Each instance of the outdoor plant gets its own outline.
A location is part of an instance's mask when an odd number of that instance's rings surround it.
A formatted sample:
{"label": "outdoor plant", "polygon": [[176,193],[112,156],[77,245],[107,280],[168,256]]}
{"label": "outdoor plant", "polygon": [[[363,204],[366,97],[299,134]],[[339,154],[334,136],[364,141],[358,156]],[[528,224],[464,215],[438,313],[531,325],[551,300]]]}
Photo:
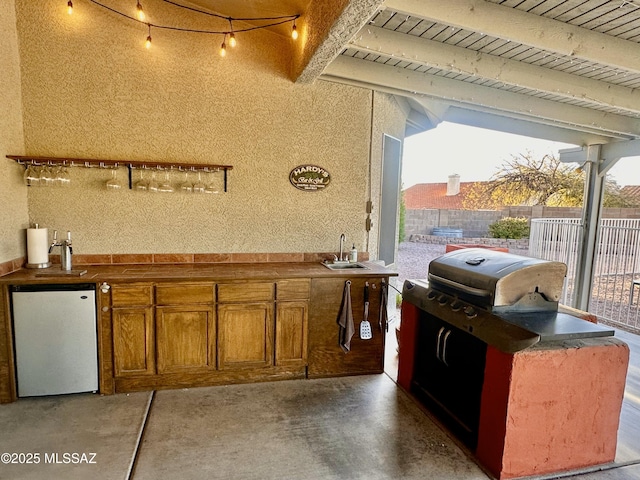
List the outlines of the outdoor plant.
{"label": "outdoor plant", "polygon": [[530,229],[526,218],[521,218],[505,217],[489,225],[489,232],[492,238],[516,239],[527,238],[529,237]]}

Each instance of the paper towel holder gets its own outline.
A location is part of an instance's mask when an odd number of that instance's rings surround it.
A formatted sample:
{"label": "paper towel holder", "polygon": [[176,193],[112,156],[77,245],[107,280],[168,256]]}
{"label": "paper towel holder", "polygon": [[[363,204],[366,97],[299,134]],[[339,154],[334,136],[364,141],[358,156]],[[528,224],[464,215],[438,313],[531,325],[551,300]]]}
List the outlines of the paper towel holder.
{"label": "paper towel holder", "polygon": [[[41,269],[48,268],[52,265],[50,261],[39,263],[26,263],[25,268],[36,269]],[[39,226],[37,223],[34,225],[37,230]],[[48,256],[47,255],[47,260],[48,260]]]}

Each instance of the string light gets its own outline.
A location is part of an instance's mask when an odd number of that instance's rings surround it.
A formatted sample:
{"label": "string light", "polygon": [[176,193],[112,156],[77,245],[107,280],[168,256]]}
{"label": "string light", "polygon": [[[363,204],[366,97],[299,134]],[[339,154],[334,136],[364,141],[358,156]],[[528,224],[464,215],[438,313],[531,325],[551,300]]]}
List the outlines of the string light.
{"label": "string light", "polygon": [[[289,23],[293,23],[291,36],[295,40],[298,36],[296,21],[300,16],[300,14],[276,16],[272,17],[247,17],[245,18],[225,16],[215,13],[180,4],[172,0],[161,0],[163,2],[182,9],[225,20],[229,23],[229,30],[209,30],[174,26],[170,25],[151,23],[144,20],[146,16],[143,10],[140,0],[137,0],[136,5],[137,15],[133,16],[118,10],[102,3],[98,0],[85,0],[113,13],[137,22],[142,23],[147,25],[149,29],[149,34],[146,40],[146,47],[151,48],[151,36],[150,31],[151,27],[173,31],[194,33],[224,35],[224,40],[220,52],[222,56],[226,55],[226,43],[227,35],[229,38],[229,45],[234,48],[237,44],[236,34],[272,27]],[[250,24],[254,22],[268,22],[263,24],[240,29],[233,29],[233,21],[242,21]],[[68,0],[69,13],[71,13],[72,5],[71,0]]]}
{"label": "string light", "polygon": [[142,5],[141,5],[139,0],[138,0],[136,8],[137,8],[137,16],[140,21],[144,21],[145,19],[145,14]]}
{"label": "string light", "polygon": [[229,23],[231,32],[230,31],[229,38],[229,44],[233,49],[237,44],[237,43],[233,29],[233,25],[231,19],[229,19]]}
{"label": "string light", "polygon": [[221,46],[220,51],[219,53],[221,57],[225,57],[227,52],[226,51],[226,33],[223,39],[223,42]]}
{"label": "string light", "polygon": [[73,12],[73,4],[71,0],[68,0],[67,5],[67,10],[69,15],[71,15]]}

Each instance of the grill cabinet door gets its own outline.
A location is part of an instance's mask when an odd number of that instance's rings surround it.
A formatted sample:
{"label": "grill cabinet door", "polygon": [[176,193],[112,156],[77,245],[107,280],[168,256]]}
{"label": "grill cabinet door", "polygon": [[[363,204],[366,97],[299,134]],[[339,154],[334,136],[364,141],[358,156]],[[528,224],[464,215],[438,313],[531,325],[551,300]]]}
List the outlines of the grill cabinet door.
{"label": "grill cabinet door", "polygon": [[480,405],[487,345],[482,341],[426,312],[421,312],[418,329],[418,339],[416,348],[414,377],[412,384],[412,392],[426,405],[466,444],[471,448],[476,447],[480,410]]}

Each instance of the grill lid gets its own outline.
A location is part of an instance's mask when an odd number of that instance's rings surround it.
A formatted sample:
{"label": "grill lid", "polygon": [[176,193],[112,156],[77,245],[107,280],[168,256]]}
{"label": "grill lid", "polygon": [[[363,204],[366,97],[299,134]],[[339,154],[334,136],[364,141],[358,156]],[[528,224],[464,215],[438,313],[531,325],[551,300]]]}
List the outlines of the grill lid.
{"label": "grill lid", "polygon": [[532,296],[537,299],[541,297],[543,302],[532,300],[537,305],[533,308],[543,310],[556,309],[562,290],[567,268],[564,263],[539,259],[479,248],[470,248],[452,251],[437,258],[430,262],[428,278],[431,287],[457,295],[477,305],[492,309],[525,308],[524,304],[531,303]]}

